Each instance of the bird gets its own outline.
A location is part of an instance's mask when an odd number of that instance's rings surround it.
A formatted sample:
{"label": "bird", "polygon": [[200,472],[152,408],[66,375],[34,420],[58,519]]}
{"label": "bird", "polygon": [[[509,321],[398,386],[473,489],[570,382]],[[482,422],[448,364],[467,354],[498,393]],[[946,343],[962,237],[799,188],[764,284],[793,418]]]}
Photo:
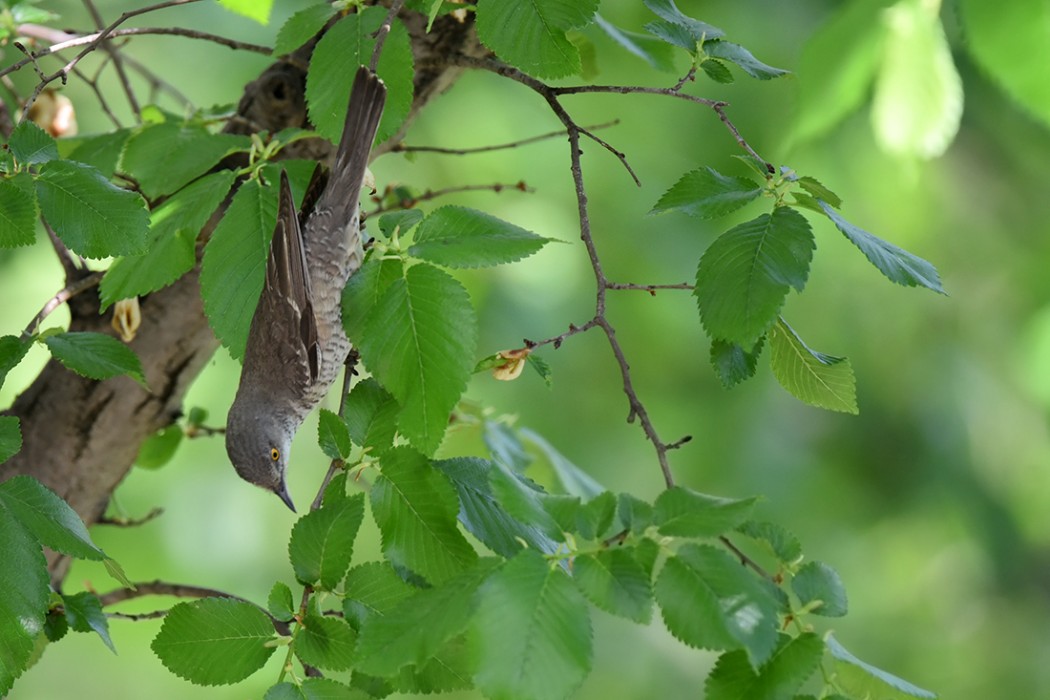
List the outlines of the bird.
{"label": "bird", "polygon": [[354,77],[346,120],[331,170],[326,176],[319,165],[305,194],[301,214],[296,209],[285,172],[281,172],[278,199],[278,215],[266,263],[264,285],[250,325],[239,384],[227,418],[225,440],[228,456],[240,478],[275,493],[294,513],[295,507],[287,489],[286,476],[291,441],[304,419],[328,392],[349,354],[350,344],[341,322],[340,296],[349,276],[360,267],[363,258],[358,201],[365,177],[369,157],[385,104],[386,87],[374,72],[361,66]]}

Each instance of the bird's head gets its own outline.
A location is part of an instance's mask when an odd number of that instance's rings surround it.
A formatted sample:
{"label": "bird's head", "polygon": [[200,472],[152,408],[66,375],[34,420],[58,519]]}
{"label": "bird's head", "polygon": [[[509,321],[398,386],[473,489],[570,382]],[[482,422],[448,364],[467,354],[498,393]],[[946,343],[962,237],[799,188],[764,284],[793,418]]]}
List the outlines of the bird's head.
{"label": "bird's head", "polygon": [[238,411],[236,404],[229,414],[225,438],[227,453],[239,476],[246,481],[273,492],[294,512],[295,508],[287,490],[285,479],[287,461],[293,431],[267,412],[252,412]]}

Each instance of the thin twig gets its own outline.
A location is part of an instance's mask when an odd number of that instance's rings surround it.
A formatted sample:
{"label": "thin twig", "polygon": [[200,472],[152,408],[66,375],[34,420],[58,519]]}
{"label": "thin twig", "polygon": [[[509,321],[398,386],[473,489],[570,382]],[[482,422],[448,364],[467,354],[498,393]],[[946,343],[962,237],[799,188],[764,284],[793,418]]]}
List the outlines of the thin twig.
{"label": "thin twig", "polygon": [[577,334],[585,332],[597,326],[598,322],[596,318],[593,318],[579,326],[571,323],[567,332],[539,341],[533,341],[529,339],[523,339],[524,346],[529,349],[533,349],[550,344],[556,349],[560,347],[563,341],[567,338]]}
{"label": "thin twig", "polygon": [[384,43],[391,29],[392,23],[404,2],[404,0],[394,0],[391,5],[387,14],[383,22],[374,35],[376,41],[370,61],[369,68],[375,74],[379,58],[381,54]]}
{"label": "thin twig", "polygon": [[694,285],[690,283],[666,284],[642,284],[606,282],[606,288],[612,290],[634,290],[647,292],[651,295],[656,296],[656,290],[694,290]]}
{"label": "thin twig", "polygon": [[740,561],[742,565],[749,567],[762,577],[772,581],[776,582],[775,577],[770,574],[760,565],[752,559],[741,550],[730,540],[724,535],[720,535],[719,539],[725,547],[729,549]]}
{"label": "thin twig", "polygon": [[[487,146],[459,149],[442,147],[410,146],[399,143],[391,148],[389,152],[424,153],[432,153],[452,155],[469,155],[500,150],[507,150],[553,138],[566,136],[566,131],[561,129],[536,136],[512,142]],[[616,119],[611,121],[596,125],[586,127],[590,132],[611,127],[619,124],[620,120]]]}
{"label": "thin twig", "polygon": [[[416,196],[399,199],[395,206],[381,206],[367,212],[366,218],[370,218],[376,215],[389,211],[410,208],[423,201],[427,201],[451,194],[472,191],[490,191],[498,194],[505,190],[514,190],[527,193],[536,191],[523,181],[515,183],[497,183],[477,185],[467,185],[457,186],[435,190],[428,190]],[[385,199],[386,195],[380,199]]]}
{"label": "thin twig", "polygon": [[41,322],[53,311],[59,306],[75,296],[97,285],[105,274],[102,270],[91,273],[83,278],[72,283],[54,295],[42,308],[22,332],[22,340],[29,340],[37,331]]}
{"label": "thin twig", "polygon": [[41,217],[40,219],[63,269],[65,283],[69,284],[79,276],[84,265],[84,261],[69,250],[47,221]]}
{"label": "thin twig", "polygon": [[146,515],[139,518],[127,518],[105,517],[98,519],[95,524],[100,525],[107,525],[119,527],[137,527],[145,524],[161,516],[164,512],[163,508],[155,507],[149,511]]}
{"label": "thin twig", "polygon": [[636,186],[641,187],[641,183],[638,177],[628,162],[625,154],[612,146],[608,143],[594,134],[582,127],[578,127],[579,132],[597,143],[611,153],[616,156],[635,182]]}
{"label": "thin twig", "polygon": [[[131,109],[137,120],[141,120],[141,110],[127,75],[121,54],[108,39],[100,44],[102,48],[109,56],[113,63],[114,68]],[[105,27],[103,20],[92,0],[82,0],[93,20],[97,29],[101,30]]]}
{"label": "thin twig", "polygon": [[[103,608],[146,596],[171,596],[181,598],[207,598],[212,597],[227,598],[250,604],[264,613],[270,619],[276,631],[283,635],[289,634],[288,624],[273,617],[266,608],[239,596],[215,589],[190,585],[170,583],[157,580],[150,582],[135,583],[132,588],[119,588],[98,597]],[[111,613],[109,614],[132,620],[150,619],[166,616],[167,610],[141,614]]]}
{"label": "thin twig", "polygon": [[[345,362],[343,381],[338,410],[338,415],[342,416],[345,406],[346,399],[349,393],[352,379],[356,374],[356,366],[359,359],[359,355],[356,350],[351,350]],[[321,506],[325,490],[337,472],[345,467],[343,459],[333,459],[325,476],[311,505],[311,511],[316,510]],[[304,596],[304,605],[306,599]]]}

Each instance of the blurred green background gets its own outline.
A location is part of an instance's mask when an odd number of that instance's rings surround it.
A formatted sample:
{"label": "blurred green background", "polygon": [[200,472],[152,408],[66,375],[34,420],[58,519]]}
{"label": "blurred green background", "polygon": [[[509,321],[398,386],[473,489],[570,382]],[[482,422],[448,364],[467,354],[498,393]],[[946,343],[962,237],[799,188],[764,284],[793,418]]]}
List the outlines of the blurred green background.
{"label": "blurred green background", "polygon": [[[815,350],[850,357],[858,379],[859,416],[837,415],[802,405],[777,386],[763,357],[756,378],[728,392],[708,365],[708,346],[688,292],[618,293],[609,302],[640,393],[663,439],[695,438],[671,458],[679,484],[732,498],[762,493],[758,516],[785,525],[801,538],[807,556],[837,567],[850,593],[850,615],[828,622],[840,641],[863,659],[949,698],[1042,698],[1050,684],[1050,638],[1047,631],[1050,378],[1050,197],[1045,197],[1050,130],[1012,102],[969,57],[953,4],[942,12],[966,95],[961,130],[944,157],[927,162],[905,161],[882,153],[873,135],[867,104],[820,139],[786,148],[804,73],[765,83],[744,77],[728,87],[700,79],[692,93],[732,102],[727,113],[764,157],[818,178],[843,197],[845,218],[935,263],[950,297],[889,284],[827,221],[811,217],[819,243],[806,292],[789,298],[784,315]],[[692,281],[701,251],[721,232],[761,211],[755,203],[731,220],[705,222],[678,214],[645,216],[660,195],[685,172],[705,164],[727,174],[744,175],[736,144],[711,111],[659,97],[594,95],[565,99],[580,124],[621,121],[600,134],[626,154],[643,183],[638,189],[609,152],[585,143],[585,174],[597,244],[610,277],[629,283]],[[160,471],[134,470],[117,492],[111,512],[136,517],[159,505],[165,515],[138,529],[94,528],[93,537],[136,580],[162,580],[213,587],[263,603],[275,578],[293,583],[285,551],[292,518],[273,498],[238,481],[217,438],[184,441],[176,460]],[[482,317],[481,355],[558,333],[592,314],[593,283],[578,231],[565,142],[559,138],[523,148],[480,156],[385,156],[372,166],[379,186],[404,182],[420,189],[523,180],[537,192],[482,193],[445,199],[479,208],[564,242],[508,269],[462,274]],[[636,426],[626,425],[627,405],[604,338],[593,332],[543,352],[555,375],[549,391],[531,372],[512,384],[477,375],[467,398],[538,432],[607,487],[652,499],[663,485],[652,449]],[[258,698],[277,677],[280,653],[250,681],[234,688],[198,688],[167,673],[148,647],[161,622],[111,621],[116,657],[92,635],[70,634],[17,682],[11,700],[54,698]],[[697,698],[715,656],[678,645],[658,621],[643,629],[595,611],[595,668],[578,698]],[[408,132],[408,144],[471,147],[516,140],[559,128],[543,102],[521,86],[489,75],[466,75],[450,92],[434,100]],[[678,0],[682,10],[718,26],[769,64],[795,70],[806,41],[846,1]],[[234,101],[268,59],[179,37],[140,37],[126,48],[201,106]],[[47,244],[31,248],[0,253],[0,333],[18,332],[62,282]],[[283,20],[307,2],[278,1],[267,28],[231,15],[212,2],[167,9],[140,19],[138,26],[179,25],[269,44]],[[186,400],[211,412],[210,424],[222,424],[235,388],[239,367],[220,349]],[[600,83],[668,85],[674,81],[595,34]],[[295,443],[290,488],[300,504],[311,495],[327,464],[315,445],[316,420],[309,420]],[[110,128],[88,89],[74,78],[66,90],[76,105],[82,134]],[[639,3],[606,0],[600,12],[621,26],[637,30],[653,16]],[[46,356],[36,347],[0,391],[4,407],[32,380]],[[75,564],[66,592],[89,587],[104,593],[116,585],[98,565]],[[50,0],[64,27],[92,26],[79,2]],[[367,517],[354,561],[376,557],[378,534]],[[448,440],[446,454],[479,450],[476,431],[464,429]],[[146,3],[95,1],[107,19]],[[174,601],[150,599],[122,608],[141,613]],[[14,80],[28,94],[35,76],[25,70]],[[4,63],[19,56],[7,46]]]}

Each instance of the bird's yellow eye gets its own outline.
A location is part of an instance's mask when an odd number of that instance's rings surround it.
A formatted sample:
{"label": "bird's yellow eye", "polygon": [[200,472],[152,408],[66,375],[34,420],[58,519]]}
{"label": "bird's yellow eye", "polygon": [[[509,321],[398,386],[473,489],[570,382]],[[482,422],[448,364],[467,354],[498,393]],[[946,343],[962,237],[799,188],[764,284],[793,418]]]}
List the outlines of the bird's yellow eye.
{"label": "bird's yellow eye", "polygon": [[276,448],[271,448],[270,456],[273,461],[278,461],[280,457],[280,451]]}

